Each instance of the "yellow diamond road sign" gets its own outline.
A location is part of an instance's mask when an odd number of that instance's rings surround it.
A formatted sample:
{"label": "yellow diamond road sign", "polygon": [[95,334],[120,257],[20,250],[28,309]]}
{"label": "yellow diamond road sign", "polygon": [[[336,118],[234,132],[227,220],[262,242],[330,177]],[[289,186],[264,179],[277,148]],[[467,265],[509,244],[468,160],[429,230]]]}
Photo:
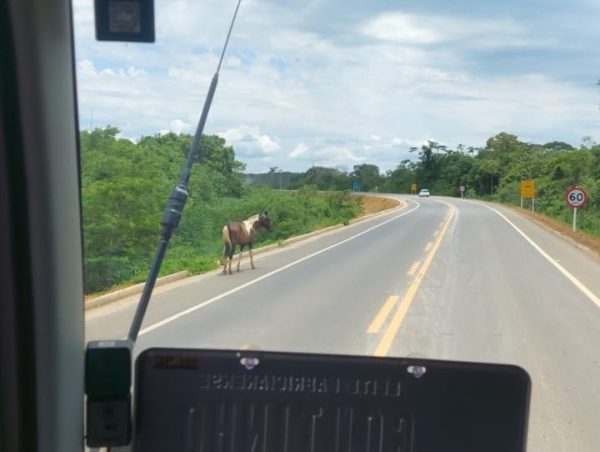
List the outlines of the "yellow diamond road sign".
{"label": "yellow diamond road sign", "polygon": [[416,191],[417,187],[418,186],[414,183],[412,184],[411,185],[411,191]]}
{"label": "yellow diamond road sign", "polygon": [[522,180],[520,186],[520,196],[523,198],[534,198],[535,196],[535,181],[533,180]]}

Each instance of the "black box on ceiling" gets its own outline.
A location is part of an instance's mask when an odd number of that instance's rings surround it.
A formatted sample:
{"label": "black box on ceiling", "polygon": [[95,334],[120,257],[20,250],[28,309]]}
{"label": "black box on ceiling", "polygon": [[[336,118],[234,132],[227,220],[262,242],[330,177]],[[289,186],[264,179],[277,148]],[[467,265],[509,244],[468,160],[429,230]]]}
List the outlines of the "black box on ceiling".
{"label": "black box on ceiling", "polygon": [[139,42],[155,42],[154,5],[154,0],[95,0],[95,13],[96,39],[100,41]]}

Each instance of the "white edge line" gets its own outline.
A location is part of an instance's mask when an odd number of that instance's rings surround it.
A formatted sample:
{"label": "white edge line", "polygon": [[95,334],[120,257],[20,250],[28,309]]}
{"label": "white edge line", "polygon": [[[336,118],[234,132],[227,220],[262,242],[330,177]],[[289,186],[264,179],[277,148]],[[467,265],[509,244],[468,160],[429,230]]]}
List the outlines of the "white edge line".
{"label": "white edge line", "polygon": [[597,296],[572,274],[555,260],[547,253],[533,240],[528,236],[503,214],[496,209],[485,204],[471,201],[470,202],[487,208],[493,211],[502,218],[513,228],[537,251],[572,283],[595,304],[600,308],[600,298]]}
{"label": "white edge line", "polygon": [[409,210],[380,223],[352,236],[318,251],[303,257],[257,278],[218,295],[203,302],[164,319],[140,330],[138,336],[141,336],[165,325],[173,321],[220,300],[232,294],[257,283],[276,274],[288,269],[298,264],[325,252],[342,245],[399,218],[409,214],[419,209],[420,205],[417,201],[411,200],[417,205]]}

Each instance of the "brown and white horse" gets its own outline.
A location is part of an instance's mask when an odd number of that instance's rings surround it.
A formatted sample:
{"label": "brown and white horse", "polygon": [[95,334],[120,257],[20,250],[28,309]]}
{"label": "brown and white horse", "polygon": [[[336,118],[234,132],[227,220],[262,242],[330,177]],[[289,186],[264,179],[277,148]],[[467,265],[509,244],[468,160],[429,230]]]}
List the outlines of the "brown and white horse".
{"label": "brown and white horse", "polygon": [[232,259],[235,252],[236,245],[240,245],[240,251],[237,266],[237,271],[240,272],[240,265],[243,248],[248,245],[252,269],[255,268],[253,261],[253,254],[252,250],[256,232],[262,226],[270,232],[272,231],[272,224],[267,212],[266,212],[255,215],[240,223],[231,221],[224,226],[222,231],[224,244],[224,250],[222,262],[223,266],[223,273],[226,274],[228,269],[229,274],[232,274]]}

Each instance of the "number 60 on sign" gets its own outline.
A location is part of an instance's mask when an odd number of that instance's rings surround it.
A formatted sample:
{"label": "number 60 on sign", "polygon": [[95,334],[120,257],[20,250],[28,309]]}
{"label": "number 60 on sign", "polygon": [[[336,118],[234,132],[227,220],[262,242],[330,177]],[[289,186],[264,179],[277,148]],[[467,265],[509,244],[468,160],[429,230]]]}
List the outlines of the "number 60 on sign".
{"label": "number 60 on sign", "polygon": [[583,206],[587,200],[588,197],[586,192],[581,188],[577,187],[573,187],[566,191],[566,201],[569,206],[575,208],[579,208]]}

